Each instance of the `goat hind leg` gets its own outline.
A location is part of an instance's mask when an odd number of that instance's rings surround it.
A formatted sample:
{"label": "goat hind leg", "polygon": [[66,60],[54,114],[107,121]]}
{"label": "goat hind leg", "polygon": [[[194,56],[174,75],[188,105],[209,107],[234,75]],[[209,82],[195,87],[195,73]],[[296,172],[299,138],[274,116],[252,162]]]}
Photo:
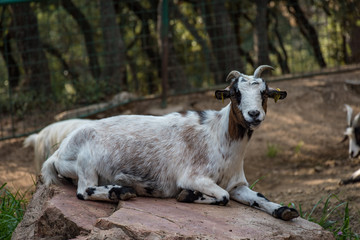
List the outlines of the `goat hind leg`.
{"label": "goat hind leg", "polygon": [[117,185],[110,185],[98,186],[99,178],[97,173],[93,168],[89,167],[83,168],[79,166],[78,169],[78,175],[79,179],[78,180],[77,197],[82,200],[94,200],[105,201],[116,202],[120,200],[127,200],[136,197],[136,194],[134,189],[130,187],[121,186]]}
{"label": "goat hind leg", "polygon": [[116,185],[105,185],[103,186],[95,186],[86,188],[85,193],[86,191],[87,199],[90,200],[94,200],[107,201],[116,202],[120,200],[126,200],[137,197],[135,191],[132,187],[128,187]]}
{"label": "goat hind leg", "polygon": [[121,186],[117,185],[110,185],[98,186],[98,176],[95,171],[91,171],[87,170],[85,175],[79,174],[78,186],[77,191],[77,197],[82,200],[90,200],[105,201],[116,202],[120,200],[127,200],[136,197],[136,194],[134,189],[130,187]]}

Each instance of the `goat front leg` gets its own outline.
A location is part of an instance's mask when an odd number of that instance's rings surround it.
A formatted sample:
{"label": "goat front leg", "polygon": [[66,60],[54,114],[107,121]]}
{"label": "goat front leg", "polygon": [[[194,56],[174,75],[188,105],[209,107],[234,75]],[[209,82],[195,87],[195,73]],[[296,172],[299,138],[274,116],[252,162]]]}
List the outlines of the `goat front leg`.
{"label": "goat front leg", "polygon": [[207,204],[226,205],[228,202],[230,197],[228,192],[219,186],[211,179],[207,177],[193,177],[189,178],[186,178],[177,185],[183,189],[177,197],[177,200],[181,202],[190,202]]}
{"label": "goat front leg", "polygon": [[231,190],[230,193],[231,199],[250,206],[261,210],[266,212],[273,216],[273,217],[288,221],[299,216],[299,215],[296,209],[285,206],[281,206],[280,204],[274,203],[268,200],[265,196],[260,193],[253,191],[247,186],[243,185],[244,186],[238,186]]}

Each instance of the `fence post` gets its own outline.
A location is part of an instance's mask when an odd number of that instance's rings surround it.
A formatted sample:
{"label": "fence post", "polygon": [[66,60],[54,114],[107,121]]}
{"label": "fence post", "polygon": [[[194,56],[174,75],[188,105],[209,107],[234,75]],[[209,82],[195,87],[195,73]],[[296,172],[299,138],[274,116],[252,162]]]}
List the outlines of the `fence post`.
{"label": "fence post", "polygon": [[167,101],[168,79],[168,30],[169,26],[168,7],[168,0],[161,0],[159,4],[161,4],[160,17],[161,18],[159,23],[160,25],[161,57],[161,84],[162,88],[161,99],[161,107],[166,109],[167,105]]}

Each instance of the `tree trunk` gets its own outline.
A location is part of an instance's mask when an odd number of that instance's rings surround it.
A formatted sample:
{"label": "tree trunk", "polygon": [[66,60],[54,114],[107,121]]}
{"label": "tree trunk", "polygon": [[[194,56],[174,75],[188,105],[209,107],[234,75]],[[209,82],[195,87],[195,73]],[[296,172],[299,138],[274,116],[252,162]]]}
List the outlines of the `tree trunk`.
{"label": "tree trunk", "polygon": [[359,27],[354,24],[351,29],[350,32],[350,39],[349,44],[351,51],[351,56],[350,58],[352,63],[356,63],[360,62],[360,40],[359,42],[360,36],[360,27]]}
{"label": "tree trunk", "polygon": [[299,4],[298,0],[288,0],[287,5],[288,10],[295,18],[296,22],[299,27],[300,31],[305,38],[309,43],[313,50],[316,59],[318,63],[321,68],[325,68],[326,67],[326,63],[323,57],[318,38],[317,33],[315,29],[310,23],[307,19]]}
{"label": "tree trunk", "polygon": [[161,67],[162,65],[161,60],[157,46],[157,43],[151,33],[150,26],[150,22],[157,23],[157,12],[154,11],[150,12],[146,9],[142,7],[140,3],[136,1],[130,1],[132,2],[127,2],[127,6],[138,18],[141,22],[141,44],[142,48],[148,57],[149,60],[153,67],[157,72],[157,76],[154,76],[151,72],[147,73],[147,77],[148,93],[151,94],[157,90],[154,81],[156,77],[161,77]]}
{"label": "tree trunk", "polygon": [[[205,6],[205,13],[203,10],[203,18],[205,19],[206,29],[209,35],[212,47],[212,51],[214,54],[218,64],[220,71],[220,77],[215,77],[215,83],[219,84],[223,83],[226,78],[227,74],[232,70],[236,70],[243,71],[244,67],[241,56],[239,54],[239,50],[236,42],[236,38],[231,24],[229,15],[225,6],[224,1],[220,0],[203,0],[202,4]],[[216,73],[215,76],[219,76]]]}
{"label": "tree trunk", "polygon": [[257,56],[257,65],[271,65],[270,62],[269,56],[268,41],[267,20],[267,8],[268,0],[257,0],[255,1],[256,5],[256,16],[255,25],[254,44],[255,52]]}
{"label": "tree trunk", "polygon": [[278,41],[281,51],[281,53],[277,50],[275,46],[274,46],[269,39],[268,43],[269,41],[269,50],[275,53],[276,55],[281,68],[282,73],[285,74],[290,73],[290,69],[288,65],[288,57],[282,37],[279,31],[278,17],[278,13],[276,8],[271,8],[273,9],[270,9],[268,17],[270,17],[271,16],[274,21],[274,25],[272,30],[268,32],[273,32],[275,36]]}
{"label": "tree trunk", "polygon": [[1,38],[3,38],[3,40],[4,44],[0,47],[0,51],[6,64],[8,75],[9,87],[12,89],[16,88],[19,84],[20,76],[20,71],[17,63],[13,56],[12,52],[12,48],[10,42],[10,38],[9,34],[7,34]]}
{"label": "tree trunk", "polygon": [[16,40],[16,43],[21,56],[23,65],[26,75],[24,84],[35,90],[41,94],[49,94],[51,91],[51,83],[50,74],[48,66],[48,62],[42,47],[39,34],[37,18],[31,8],[30,3],[26,2],[27,3],[21,3],[11,4],[10,8],[13,18],[13,28],[9,30]]}
{"label": "tree trunk", "polygon": [[213,52],[211,50],[208,45],[208,44],[204,38],[200,36],[200,35],[197,29],[193,26],[185,15],[181,13],[179,9],[177,4],[171,4],[174,14],[175,18],[179,19],[185,27],[194,38],[201,47],[201,50],[203,54],[209,69],[216,72],[219,72],[218,65],[214,63],[216,63]]}
{"label": "tree trunk", "polygon": [[104,53],[104,62],[105,64],[103,68],[102,79],[107,80],[107,85],[106,94],[113,94],[122,90],[126,89],[126,80],[124,72],[125,71],[124,60],[125,62],[124,46],[116,20],[116,16],[114,6],[112,0],[99,0],[101,16],[101,23],[103,35]]}
{"label": "tree trunk", "polygon": [[84,14],[75,6],[71,0],[62,0],[61,3],[65,10],[72,16],[79,26],[84,36],[85,44],[89,60],[89,67],[92,75],[94,79],[98,80],[100,78],[101,72],[96,51],[95,48],[95,43],[93,38],[94,34],[94,32],[90,24],[87,20]]}
{"label": "tree trunk", "polygon": [[63,57],[60,51],[55,48],[55,47],[48,43],[44,43],[43,41],[42,45],[45,51],[55,57],[59,60],[62,66],[63,74],[68,78],[74,83],[74,81],[78,80],[79,76],[79,74],[70,67]]}

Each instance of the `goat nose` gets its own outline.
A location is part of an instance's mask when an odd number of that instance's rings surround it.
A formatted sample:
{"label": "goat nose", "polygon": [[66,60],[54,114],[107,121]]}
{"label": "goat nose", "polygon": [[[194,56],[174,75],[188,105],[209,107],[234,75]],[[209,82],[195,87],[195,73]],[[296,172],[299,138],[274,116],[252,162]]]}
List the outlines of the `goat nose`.
{"label": "goat nose", "polygon": [[256,118],[260,115],[260,112],[257,110],[252,110],[248,112],[249,116],[255,119]]}

